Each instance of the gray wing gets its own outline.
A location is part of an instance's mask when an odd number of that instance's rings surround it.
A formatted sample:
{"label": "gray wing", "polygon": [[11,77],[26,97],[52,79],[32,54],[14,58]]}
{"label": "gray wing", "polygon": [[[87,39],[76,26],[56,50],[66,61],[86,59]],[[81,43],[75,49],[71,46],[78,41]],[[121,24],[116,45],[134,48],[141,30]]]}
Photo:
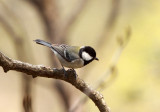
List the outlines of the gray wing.
{"label": "gray wing", "polygon": [[59,54],[67,61],[70,62],[76,59],[79,59],[79,53],[78,55],[79,52],[78,47],[73,46],[69,46],[65,44],[61,44],[63,45],[52,45],[52,48]]}
{"label": "gray wing", "polygon": [[79,55],[79,47],[75,46],[71,46],[73,47],[69,46],[69,48],[65,50],[65,57],[70,60],[70,63],[72,61],[80,58]]}

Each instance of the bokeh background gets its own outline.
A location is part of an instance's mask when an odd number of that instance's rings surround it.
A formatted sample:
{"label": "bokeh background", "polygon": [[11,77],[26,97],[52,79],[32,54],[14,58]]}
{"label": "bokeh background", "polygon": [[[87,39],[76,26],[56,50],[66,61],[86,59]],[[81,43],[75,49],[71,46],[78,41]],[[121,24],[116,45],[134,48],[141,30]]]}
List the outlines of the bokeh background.
{"label": "bokeh background", "polygon": [[[100,91],[104,96],[105,100],[110,108],[112,112],[160,112],[160,38],[160,0],[0,0],[0,51],[11,58],[33,64],[37,64],[60,68],[59,64],[53,53],[47,48],[38,45],[33,42],[33,40],[38,38],[55,43],[65,43],[71,45],[76,45],[80,46],[84,45],[88,45],[92,46],[96,49],[99,62],[95,61],[83,68],[76,70],[78,75],[93,87]],[[43,78],[38,77],[34,79],[30,76],[10,70],[8,73],[4,73],[2,68],[0,68],[0,112],[68,112],[73,109],[73,112],[98,112],[97,108],[92,101],[88,99],[84,101],[85,95],[84,95],[71,85],[65,82],[53,79]]]}

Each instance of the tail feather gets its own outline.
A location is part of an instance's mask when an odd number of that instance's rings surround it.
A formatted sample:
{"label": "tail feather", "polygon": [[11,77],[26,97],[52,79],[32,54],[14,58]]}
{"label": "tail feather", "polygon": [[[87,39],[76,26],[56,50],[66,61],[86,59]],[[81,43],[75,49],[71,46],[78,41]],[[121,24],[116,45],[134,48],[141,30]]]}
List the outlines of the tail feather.
{"label": "tail feather", "polygon": [[49,47],[51,47],[51,43],[49,43],[45,41],[39,39],[35,39],[37,40],[33,40],[38,44],[43,45]]}

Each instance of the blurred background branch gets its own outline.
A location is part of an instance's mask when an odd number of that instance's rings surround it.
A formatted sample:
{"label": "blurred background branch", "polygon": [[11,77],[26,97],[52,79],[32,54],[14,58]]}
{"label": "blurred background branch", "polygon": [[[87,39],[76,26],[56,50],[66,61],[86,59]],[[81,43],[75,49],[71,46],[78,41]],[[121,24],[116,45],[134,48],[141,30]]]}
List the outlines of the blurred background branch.
{"label": "blurred background branch", "polygon": [[[3,27],[10,36],[9,36],[11,39],[13,43],[15,51],[19,60],[26,61],[28,60],[26,58],[28,53],[27,52],[24,45],[27,44],[30,46],[27,40],[28,39],[22,36],[24,36],[23,34],[19,35],[15,32],[14,27],[12,29],[12,27],[0,14],[0,21],[3,26]],[[22,92],[24,96],[23,97],[23,103],[24,111],[27,112],[32,112],[32,105],[31,107],[32,102],[30,101],[32,101],[31,96],[31,82],[30,77],[26,77],[25,75],[21,75],[22,77]],[[17,23],[18,23],[18,20],[11,10],[4,4],[6,3],[0,2],[3,4],[4,8],[5,10],[6,8],[7,14],[8,14],[12,17],[14,17],[14,21],[15,19]],[[30,60],[34,61],[33,60],[31,54],[30,56]],[[18,24],[16,24],[18,25],[20,24]],[[22,72],[21,74],[23,74]],[[22,28],[21,29],[22,31]]]}
{"label": "blurred background branch", "polygon": [[97,44],[98,46],[102,46],[107,39],[105,38],[109,38],[117,24],[116,25],[119,15],[121,8],[120,10],[121,6],[120,8],[122,0],[111,0],[111,5],[110,3],[111,6],[109,15],[107,19],[106,20],[104,28],[102,31],[103,31],[101,35]]}
{"label": "blurred background branch", "polygon": [[[95,84],[94,87],[96,90],[103,91],[111,84],[112,84],[115,79],[116,79],[117,71],[117,67],[116,67],[121,54],[122,54],[122,52],[125,47],[128,43],[131,35],[131,28],[129,27],[128,26],[125,32],[125,35],[121,37],[117,37],[117,42],[118,46],[113,55],[110,63],[110,66],[106,68],[106,72],[101,76],[100,77],[94,84]],[[84,105],[88,100],[88,98],[84,96],[81,96],[70,109],[70,112],[74,112],[78,107],[79,109],[79,104],[83,104]]]}

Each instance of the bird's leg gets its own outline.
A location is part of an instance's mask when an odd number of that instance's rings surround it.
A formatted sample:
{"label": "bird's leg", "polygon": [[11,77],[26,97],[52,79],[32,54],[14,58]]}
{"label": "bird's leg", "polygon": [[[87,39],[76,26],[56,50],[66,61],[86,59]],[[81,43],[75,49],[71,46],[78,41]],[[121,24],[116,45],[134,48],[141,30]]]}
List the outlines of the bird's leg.
{"label": "bird's leg", "polygon": [[78,76],[75,70],[72,68],[73,71],[75,76],[75,79],[77,79],[77,75]]}
{"label": "bird's leg", "polygon": [[63,65],[61,65],[64,73],[65,77],[67,76],[66,70],[65,70]]}

